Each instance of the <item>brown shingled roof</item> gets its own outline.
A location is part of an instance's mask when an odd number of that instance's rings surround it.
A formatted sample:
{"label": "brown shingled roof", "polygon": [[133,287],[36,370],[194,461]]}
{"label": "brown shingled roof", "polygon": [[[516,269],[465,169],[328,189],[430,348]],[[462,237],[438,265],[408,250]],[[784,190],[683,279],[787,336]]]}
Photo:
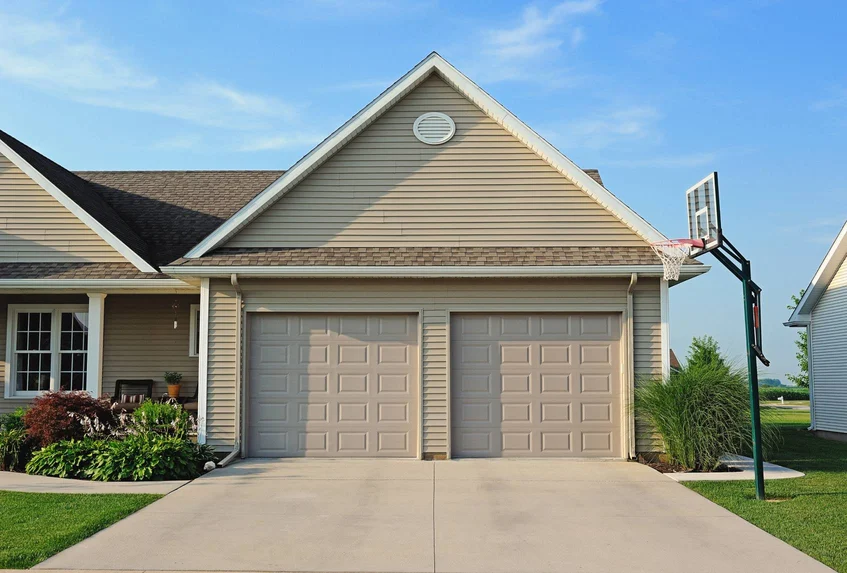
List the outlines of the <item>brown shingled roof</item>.
{"label": "brown shingled roof", "polygon": [[48,263],[0,263],[0,279],[77,279],[147,279],[168,278],[167,275],[161,274],[147,273],[140,271],[131,263],[100,263],[78,262],[50,262]]}
{"label": "brown shingled roof", "polygon": [[89,182],[122,218],[131,221],[137,231],[151,247],[156,265],[166,264],[182,256],[258,194],[282,175],[284,171],[81,171],[75,173]]}
{"label": "brown shingled roof", "polygon": [[173,264],[185,267],[201,266],[547,266],[653,265],[661,263],[649,246],[609,247],[540,247],[335,247],[256,249],[220,249],[199,259],[180,259]]}

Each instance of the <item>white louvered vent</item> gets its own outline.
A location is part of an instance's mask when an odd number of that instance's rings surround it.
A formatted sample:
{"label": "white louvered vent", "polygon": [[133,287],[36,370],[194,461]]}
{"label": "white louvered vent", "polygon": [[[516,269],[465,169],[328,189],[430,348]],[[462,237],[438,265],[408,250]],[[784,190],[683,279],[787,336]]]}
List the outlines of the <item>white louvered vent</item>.
{"label": "white louvered vent", "polygon": [[413,132],[416,138],[422,142],[429,145],[437,145],[442,144],[450,140],[455,133],[455,124],[451,118],[443,113],[435,112],[429,112],[418,117],[415,121],[413,127]]}

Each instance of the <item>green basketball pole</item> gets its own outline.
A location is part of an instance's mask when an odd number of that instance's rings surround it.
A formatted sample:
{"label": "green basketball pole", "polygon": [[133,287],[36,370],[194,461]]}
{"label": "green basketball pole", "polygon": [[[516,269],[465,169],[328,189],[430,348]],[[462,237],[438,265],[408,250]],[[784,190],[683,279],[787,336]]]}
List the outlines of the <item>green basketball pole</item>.
{"label": "green basketball pole", "polygon": [[750,408],[752,431],[752,443],[755,477],[756,499],[764,500],[765,496],[761,435],[761,426],[758,381],[756,342],[756,330],[754,310],[754,286],[752,282],[750,262],[745,259],[742,263],[742,279],[744,295],[745,317],[747,352],[747,362],[750,402]]}

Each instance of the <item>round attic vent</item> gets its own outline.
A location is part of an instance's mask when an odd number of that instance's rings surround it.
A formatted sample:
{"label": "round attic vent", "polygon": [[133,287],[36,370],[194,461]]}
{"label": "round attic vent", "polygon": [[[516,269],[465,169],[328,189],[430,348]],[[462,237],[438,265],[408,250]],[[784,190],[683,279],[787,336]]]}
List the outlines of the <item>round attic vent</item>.
{"label": "round attic vent", "polygon": [[442,113],[436,112],[429,112],[418,117],[415,121],[413,127],[413,132],[416,138],[422,142],[429,145],[437,145],[442,144],[450,140],[455,133],[455,125],[452,119],[448,116]]}

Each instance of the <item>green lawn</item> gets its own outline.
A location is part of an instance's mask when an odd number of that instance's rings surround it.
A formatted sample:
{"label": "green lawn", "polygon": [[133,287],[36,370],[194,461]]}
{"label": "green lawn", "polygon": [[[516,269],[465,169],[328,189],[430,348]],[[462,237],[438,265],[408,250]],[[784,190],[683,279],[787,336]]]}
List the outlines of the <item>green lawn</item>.
{"label": "green lawn", "polygon": [[162,497],[158,495],[142,494],[61,494],[0,491],[0,568],[29,568],[62,550],[86,538]]}
{"label": "green lawn", "polygon": [[753,481],[723,482],[689,482],[685,485],[777,537],[842,573],[847,573],[847,443],[815,438],[806,431],[809,424],[809,412],[786,410],[771,410],[766,413],[780,424],[784,442],[780,450],[771,454],[767,460],[806,473],[804,478],[766,481],[766,492],[769,502],[756,501]]}

